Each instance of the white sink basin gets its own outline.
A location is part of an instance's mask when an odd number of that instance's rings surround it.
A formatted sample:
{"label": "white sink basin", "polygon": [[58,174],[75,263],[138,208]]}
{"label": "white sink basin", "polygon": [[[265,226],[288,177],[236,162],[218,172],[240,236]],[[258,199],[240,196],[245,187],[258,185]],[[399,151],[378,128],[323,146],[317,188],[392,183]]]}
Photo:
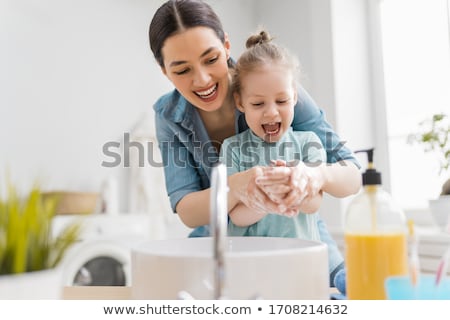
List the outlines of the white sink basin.
{"label": "white sink basin", "polygon": [[[226,241],[227,247],[225,255],[225,280],[224,297],[231,299],[249,299],[257,297],[264,299],[329,299],[329,290],[328,259],[326,245],[319,242],[288,238],[250,237],[227,237]],[[133,299],[177,299],[182,291],[187,292],[196,299],[213,299],[213,277],[214,273],[213,246],[212,238],[189,238],[185,239],[162,240],[147,242],[132,250],[132,284],[131,293]]]}

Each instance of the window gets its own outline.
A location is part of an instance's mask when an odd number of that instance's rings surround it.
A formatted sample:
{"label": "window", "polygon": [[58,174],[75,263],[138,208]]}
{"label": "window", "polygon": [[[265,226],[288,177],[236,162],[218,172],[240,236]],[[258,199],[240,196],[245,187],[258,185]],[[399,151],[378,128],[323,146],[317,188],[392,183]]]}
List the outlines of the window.
{"label": "window", "polygon": [[422,209],[428,207],[428,200],[438,197],[442,184],[450,174],[444,172],[439,177],[439,162],[435,155],[424,152],[421,146],[407,144],[407,136],[417,131],[419,122],[439,112],[450,114],[450,41],[449,0],[385,0],[379,1],[382,51],[383,59],[389,159],[391,186],[391,193],[404,209]]}

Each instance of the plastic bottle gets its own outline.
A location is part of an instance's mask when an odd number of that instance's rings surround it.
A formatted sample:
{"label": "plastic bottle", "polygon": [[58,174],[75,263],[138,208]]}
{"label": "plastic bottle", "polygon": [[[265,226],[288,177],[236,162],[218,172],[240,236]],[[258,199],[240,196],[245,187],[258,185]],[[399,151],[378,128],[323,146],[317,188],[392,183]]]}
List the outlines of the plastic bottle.
{"label": "plastic bottle", "polygon": [[368,157],[368,169],[362,174],[363,186],[362,192],[355,197],[347,209],[344,231],[345,237],[345,256],[347,272],[347,299],[386,299],[384,283],[387,277],[395,275],[404,275],[408,274],[407,241],[407,226],[405,217],[402,211],[394,202],[391,196],[381,188],[381,173],[375,170],[373,163],[373,149],[355,151],[358,152],[366,152]]}

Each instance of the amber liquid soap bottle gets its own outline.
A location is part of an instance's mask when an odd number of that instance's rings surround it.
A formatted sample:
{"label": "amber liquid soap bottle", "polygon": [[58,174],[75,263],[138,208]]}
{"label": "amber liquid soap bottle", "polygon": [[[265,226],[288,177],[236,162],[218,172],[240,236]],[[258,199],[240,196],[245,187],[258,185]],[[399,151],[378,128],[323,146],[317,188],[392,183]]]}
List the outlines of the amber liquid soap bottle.
{"label": "amber liquid soap bottle", "polygon": [[368,157],[368,167],[362,176],[363,186],[362,192],[355,197],[349,205],[346,213],[344,229],[345,239],[345,257],[347,273],[347,299],[381,300],[386,298],[384,283],[387,277],[397,275],[404,275],[408,274],[407,241],[407,225],[405,217],[401,209],[395,203],[390,195],[381,188],[381,173],[376,170],[373,165],[373,155],[374,149],[355,151],[358,152],[366,152]]}

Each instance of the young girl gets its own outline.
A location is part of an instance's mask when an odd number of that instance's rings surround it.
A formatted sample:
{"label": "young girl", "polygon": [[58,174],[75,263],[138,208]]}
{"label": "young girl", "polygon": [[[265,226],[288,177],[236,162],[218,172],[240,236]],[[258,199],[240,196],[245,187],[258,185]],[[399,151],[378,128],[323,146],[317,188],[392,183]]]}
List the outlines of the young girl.
{"label": "young girl", "polygon": [[[246,45],[247,49],[241,56],[233,69],[232,90],[236,106],[245,116],[249,129],[224,140],[221,151],[221,161],[226,164],[229,174],[234,174],[241,171],[247,170],[255,166],[268,166],[272,163],[282,165],[293,162],[302,162],[312,166],[317,166],[326,161],[326,154],[319,138],[313,131],[293,131],[291,126],[294,116],[294,108],[297,101],[297,72],[299,68],[297,60],[286,50],[272,43],[269,34],[264,30],[248,39]],[[256,212],[242,203],[237,205],[229,212],[230,220],[228,234],[234,236],[262,236],[291,237],[315,240],[320,240],[317,224],[317,211],[320,205],[322,193],[320,192],[315,196],[306,198],[302,203],[301,207],[302,215],[298,212],[277,214]],[[304,169],[309,170],[306,165]]]}
{"label": "young girl", "polygon": [[[247,125],[243,115],[235,106],[230,89],[230,70],[234,67],[230,54],[230,42],[217,16],[207,3],[197,0],[169,0],[158,9],[151,22],[149,32],[151,50],[163,73],[175,85],[175,90],[161,97],[154,105],[156,132],[164,165],[166,186],[172,208],[186,225],[195,229],[192,236],[208,236],[211,167],[218,159],[218,153],[223,140],[247,129]],[[360,188],[361,178],[356,159],[351,151],[340,143],[340,139],[326,121],[323,113],[304,89],[299,87],[292,125],[293,131],[314,131],[326,147],[328,161],[305,172],[302,166],[266,168],[259,166],[228,176],[228,209],[233,209],[239,202],[259,212],[275,212],[282,213],[297,212],[304,201],[324,191],[336,197],[343,197],[357,192]],[[323,221],[319,219],[318,224],[321,239],[328,244],[330,260],[336,271],[343,267],[343,261],[336,244],[328,232]]]}

